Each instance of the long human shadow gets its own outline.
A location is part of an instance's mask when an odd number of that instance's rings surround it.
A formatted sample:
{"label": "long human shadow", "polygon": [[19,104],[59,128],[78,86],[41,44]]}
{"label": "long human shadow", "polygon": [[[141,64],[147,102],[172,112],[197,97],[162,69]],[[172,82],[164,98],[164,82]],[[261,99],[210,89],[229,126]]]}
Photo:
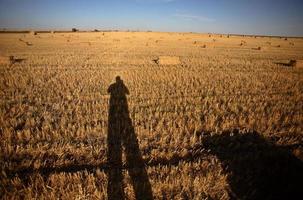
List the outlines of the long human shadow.
{"label": "long human shadow", "polygon": [[123,179],[123,172],[122,151],[124,146],[124,150],[126,161],[126,165],[131,179],[136,199],[144,199],[148,200],[153,199],[152,191],[147,172],[145,168],[145,164],[140,151],[138,142],[129,112],[127,99],[126,95],[128,95],[129,91],[119,76],[116,77],[116,82],[110,85],[107,92],[110,93],[108,125],[108,134],[107,139],[108,151],[107,158],[108,166],[107,173],[108,179],[107,192],[109,200],[125,199]]}
{"label": "long human shadow", "polygon": [[221,134],[209,136],[203,139],[203,148],[208,150],[220,160],[224,171],[227,175],[227,180],[229,184],[230,188],[229,194],[231,199],[249,199],[253,200],[258,199],[301,199],[303,195],[302,183],[303,179],[303,162],[292,154],[292,152],[286,146],[279,146],[261,136],[260,134],[254,131],[242,133],[237,130],[233,131],[227,131]]}

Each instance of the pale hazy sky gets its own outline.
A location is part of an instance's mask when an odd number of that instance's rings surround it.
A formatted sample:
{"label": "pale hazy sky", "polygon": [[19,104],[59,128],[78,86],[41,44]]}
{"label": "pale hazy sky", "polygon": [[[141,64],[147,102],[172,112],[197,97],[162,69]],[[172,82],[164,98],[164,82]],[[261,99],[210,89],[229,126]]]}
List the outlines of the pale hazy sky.
{"label": "pale hazy sky", "polygon": [[70,29],[74,27],[81,29],[117,29],[124,30],[128,29],[135,30],[170,31],[187,32],[209,32],[228,33],[251,34],[284,35],[303,36],[303,0],[106,0],[4,0],[0,0],[0,28],[53,29]]}

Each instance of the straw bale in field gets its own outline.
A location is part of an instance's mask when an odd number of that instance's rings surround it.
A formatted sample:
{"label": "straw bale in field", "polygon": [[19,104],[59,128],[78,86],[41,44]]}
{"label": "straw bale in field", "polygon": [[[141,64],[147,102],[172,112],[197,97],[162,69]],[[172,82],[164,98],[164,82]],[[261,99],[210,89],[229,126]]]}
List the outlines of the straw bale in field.
{"label": "straw bale in field", "polygon": [[155,62],[159,65],[177,65],[181,63],[180,60],[181,59],[177,56],[159,56],[158,58],[153,61]]}

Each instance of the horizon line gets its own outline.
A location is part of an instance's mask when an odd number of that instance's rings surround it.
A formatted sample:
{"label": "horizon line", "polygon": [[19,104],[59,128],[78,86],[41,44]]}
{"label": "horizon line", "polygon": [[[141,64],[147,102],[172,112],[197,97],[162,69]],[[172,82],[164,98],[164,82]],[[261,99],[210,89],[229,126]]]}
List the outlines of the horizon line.
{"label": "horizon line", "polygon": [[[81,29],[81,28],[73,27],[73,28],[0,28],[0,33],[31,33],[29,32],[45,33],[58,32],[56,33],[65,32],[70,33],[99,32],[143,32],[164,33],[172,33],[193,34],[203,34],[224,35],[236,36],[255,37],[280,37],[299,38],[303,38],[303,35],[290,35],[262,34],[256,34],[234,33],[229,33],[207,32],[185,31],[165,31],[153,30],[131,29],[119,29],[111,28],[107,29],[95,28],[85,28]],[[73,31],[74,28],[77,30]]]}

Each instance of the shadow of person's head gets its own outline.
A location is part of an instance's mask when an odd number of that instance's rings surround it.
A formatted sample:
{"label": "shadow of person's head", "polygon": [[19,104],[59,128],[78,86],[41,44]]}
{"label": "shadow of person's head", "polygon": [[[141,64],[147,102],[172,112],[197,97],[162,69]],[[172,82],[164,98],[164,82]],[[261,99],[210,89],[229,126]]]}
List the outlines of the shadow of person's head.
{"label": "shadow of person's head", "polygon": [[107,91],[111,94],[111,97],[124,96],[129,94],[129,90],[128,89],[124,83],[120,76],[116,76],[115,79],[115,83],[111,84],[108,89]]}
{"label": "shadow of person's head", "polygon": [[123,83],[123,81],[120,76],[116,76],[115,81],[116,79],[116,83],[119,83],[117,84],[122,83]]}
{"label": "shadow of person's head", "polygon": [[277,145],[265,138],[260,134],[254,131],[247,131],[233,130],[231,131],[226,131],[221,134],[206,137],[203,141],[203,146],[207,149],[220,160],[224,171],[228,175],[227,180],[229,184],[231,192],[231,197],[238,199],[293,199],[297,196],[303,194],[300,184],[303,179],[303,164],[299,159],[295,157],[289,149]]}

